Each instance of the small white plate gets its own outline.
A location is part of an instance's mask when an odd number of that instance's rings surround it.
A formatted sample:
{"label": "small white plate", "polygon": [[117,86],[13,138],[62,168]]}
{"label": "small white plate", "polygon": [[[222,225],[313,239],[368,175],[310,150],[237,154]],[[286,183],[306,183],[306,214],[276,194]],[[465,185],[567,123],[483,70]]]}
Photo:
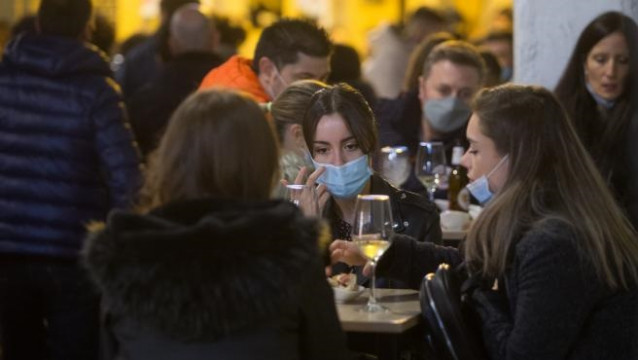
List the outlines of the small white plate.
{"label": "small white plate", "polygon": [[[483,209],[482,207],[478,205],[471,204],[469,205],[469,209],[468,211],[472,219],[476,219],[480,213]],[[449,201],[444,199],[435,199],[434,201],[440,211],[444,211],[448,210],[449,206]]]}
{"label": "small white plate", "polygon": [[359,285],[357,290],[350,290],[344,287],[332,287],[334,293],[335,301],[338,302],[345,302],[353,300],[361,294],[362,294],[365,289],[363,286]]}

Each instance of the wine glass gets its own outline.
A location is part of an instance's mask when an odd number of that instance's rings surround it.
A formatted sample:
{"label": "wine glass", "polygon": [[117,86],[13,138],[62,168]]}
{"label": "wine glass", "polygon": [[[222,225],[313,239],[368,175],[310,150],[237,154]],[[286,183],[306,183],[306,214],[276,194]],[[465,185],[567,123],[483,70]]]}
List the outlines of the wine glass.
{"label": "wine glass", "polygon": [[285,188],[285,199],[297,205],[305,215],[311,217],[311,216],[318,217],[319,215],[319,209],[317,193],[315,187],[303,184],[287,184]]}
{"label": "wine glass", "polygon": [[385,308],[378,303],[375,294],[375,284],[376,280],[375,273],[376,265],[379,259],[389,247],[393,231],[393,223],[389,196],[385,195],[358,195],[355,206],[355,216],[353,228],[352,240],[366,258],[370,260],[372,268],[372,275],[369,301],[362,311],[369,312],[374,312],[385,311]]}
{"label": "wine glass", "polygon": [[419,145],[415,166],[415,175],[425,187],[428,192],[430,200],[434,202],[434,194],[436,190],[441,184],[446,183],[447,171],[445,150],[442,142],[421,142]]}
{"label": "wine glass", "polygon": [[380,158],[379,158],[381,173],[390,183],[396,187],[400,187],[408,178],[411,170],[408,148],[404,146],[397,146],[395,147],[383,147],[380,151]]}

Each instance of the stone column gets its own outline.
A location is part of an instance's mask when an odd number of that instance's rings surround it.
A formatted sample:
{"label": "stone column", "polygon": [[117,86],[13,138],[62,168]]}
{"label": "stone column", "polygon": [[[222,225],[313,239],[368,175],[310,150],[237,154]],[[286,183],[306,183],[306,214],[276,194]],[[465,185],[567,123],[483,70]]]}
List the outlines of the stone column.
{"label": "stone column", "polygon": [[563,72],[580,33],[588,23],[601,13],[612,10],[623,12],[638,22],[638,0],[514,0],[514,64],[515,70],[514,81],[518,83],[542,85],[553,90]]}

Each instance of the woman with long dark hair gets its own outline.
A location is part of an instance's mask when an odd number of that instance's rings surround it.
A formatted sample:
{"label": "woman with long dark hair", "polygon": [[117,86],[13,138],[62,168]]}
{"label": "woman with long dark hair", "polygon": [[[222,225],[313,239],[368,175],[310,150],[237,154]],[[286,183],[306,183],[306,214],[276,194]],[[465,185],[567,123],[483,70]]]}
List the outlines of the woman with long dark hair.
{"label": "woman with long dark hair", "polygon": [[565,108],[578,134],[616,198],[627,213],[634,226],[638,226],[638,178],[634,174],[638,169],[632,169],[630,164],[631,158],[637,153],[635,124],[631,126],[636,112],[636,102],[638,94],[636,89],[638,62],[638,27],[632,19],[618,12],[607,12],[597,17],[587,25],[580,35],[567,66],[554,92]]}
{"label": "woman with long dark hair", "polygon": [[[481,279],[484,286],[472,292],[472,305],[479,315],[485,345],[492,359],[634,359],[638,357],[638,245],[635,232],[615,201],[557,99],[546,89],[530,86],[503,85],[481,91],[475,100],[467,131],[470,147],[462,159],[471,181],[469,188],[473,195],[488,203],[471,228],[462,250],[421,243],[397,235],[377,266],[377,274],[401,279],[417,289],[426,273],[433,272],[441,262],[458,266],[463,260],[473,277]],[[331,246],[333,260],[362,266],[366,261],[355,247],[346,242],[336,241]]]}

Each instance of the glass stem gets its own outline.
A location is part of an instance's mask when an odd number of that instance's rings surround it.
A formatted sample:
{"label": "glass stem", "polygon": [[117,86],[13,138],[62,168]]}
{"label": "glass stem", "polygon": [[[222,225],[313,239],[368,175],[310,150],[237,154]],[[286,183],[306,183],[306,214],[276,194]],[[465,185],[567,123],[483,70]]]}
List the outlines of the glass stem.
{"label": "glass stem", "polygon": [[368,306],[375,306],[377,305],[376,294],[375,292],[376,288],[376,261],[371,261],[372,281],[370,288],[370,296],[368,302]]}
{"label": "glass stem", "polygon": [[428,191],[429,199],[431,202],[434,202],[434,195],[436,191],[436,189],[433,190],[430,190]]}

